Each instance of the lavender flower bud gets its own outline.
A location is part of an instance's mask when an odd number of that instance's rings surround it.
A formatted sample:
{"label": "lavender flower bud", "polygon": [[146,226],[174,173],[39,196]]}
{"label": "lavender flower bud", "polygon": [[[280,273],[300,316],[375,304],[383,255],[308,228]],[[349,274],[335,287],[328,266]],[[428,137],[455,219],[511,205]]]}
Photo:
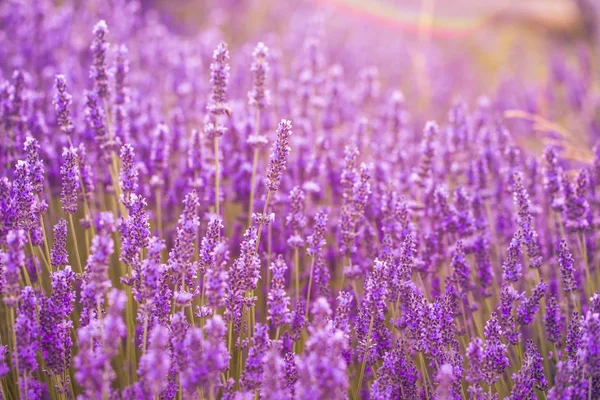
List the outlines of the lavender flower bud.
{"label": "lavender flower bud", "polygon": [[3,301],[7,307],[15,307],[20,299],[21,293],[20,279],[21,275],[21,269],[25,267],[25,256],[24,247],[26,239],[24,230],[10,230],[6,239],[6,248],[4,253],[2,253],[2,262],[4,269],[4,280]]}
{"label": "lavender flower bud", "polygon": [[502,332],[495,312],[493,312],[486,324],[484,334],[485,339],[486,339],[483,364],[483,369],[484,379],[488,385],[492,385],[510,364],[507,354],[507,346],[501,342],[501,337]]}
{"label": "lavender flower bud", "polygon": [[541,299],[544,295],[547,289],[547,285],[542,279],[537,286],[533,290],[531,297],[527,298],[521,302],[517,310],[517,322],[521,325],[527,325],[533,321],[538,310],[540,305],[539,304]]}
{"label": "lavender flower bud", "polygon": [[43,191],[44,177],[44,166],[39,154],[40,146],[38,141],[31,137],[26,137],[24,145],[24,150],[29,170],[29,178],[32,185],[32,189],[35,194],[39,194]]}
{"label": "lavender flower bud", "polygon": [[201,388],[211,397],[215,395],[219,380],[219,376],[228,366],[230,357],[224,338],[227,331],[227,328],[222,318],[218,314],[207,321],[203,332],[198,328],[193,327],[187,332],[184,344],[186,351],[186,358],[185,367],[181,373],[181,383],[186,393],[194,393]]}
{"label": "lavender flower bud", "polygon": [[502,266],[503,270],[502,278],[507,281],[512,282],[517,282],[522,275],[522,267],[521,260],[522,254],[520,232],[516,232],[513,237],[507,250],[507,255]]}
{"label": "lavender flower bud", "polygon": [[122,166],[120,170],[120,184],[124,203],[127,205],[131,194],[135,193],[138,188],[138,176],[139,174],[137,166],[135,164],[135,153],[132,144],[126,144],[121,147],[120,155]]}
{"label": "lavender flower bud", "polygon": [[61,218],[58,222],[54,227],[54,241],[53,246],[50,252],[51,262],[52,267],[63,267],[68,264],[68,254],[66,249],[67,235],[67,224],[66,220]]}
{"label": "lavender flower bud", "polygon": [[230,67],[228,63],[229,59],[229,52],[226,43],[220,43],[215,50],[213,54],[213,61],[210,66],[211,72],[211,79],[210,77],[212,88],[211,98],[207,108],[210,113],[214,115],[229,114],[229,107],[227,103],[227,86],[229,82]]}
{"label": "lavender flower bud", "polygon": [[105,123],[104,111],[98,103],[98,95],[93,92],[86,92],[86,107],[85,111],[87,123],[94,136],[94,140],[100,149],[104,157],[107,158],[112,145]]}
{"label": "lavender flower bud", "polygon": [[205,273],[207,269],[215,266],[215,252],[220,240],[221,230],[223,229],[223,225],[221,219],[213,219],[209,222],[205,236],[202,240],[199,253],[200,253],[199,270],[201,273]]}
{"label": "lavender flower bud", "polygon": [[260,41],[255,48],[252,55],[253,57],[253,61],[251,66],[251,70],[253,77],[253,88],[248,93],[249,104],[260,110],[266,108],[270,103],[270,92],[266,87],[266,77],[269,71],[269,65],[268,61],[269,51],[268,47]]}
{"label": "lavender flower bud", "polygon": [[563,285],[563,289],[565,293],[569,293],[577,290],[577,282],[575,278],[575,272],[574,259],[568,247],[566,240],[562,239],[559,245],[558,261],[560,268],[560,272],[561,278]]}
{"label": "lavender flower bud", "polygon": [[76,147],[72,147],[68,148],[64,148],[62,154],[64,162],[61,167],[62,187],[61,198],[62,208],[65,213],[75,213],[77,209],[78,196],[80,191],[80,184],[79,169],[77,163],[78,156]]}
{"label": "lavender flower bud", "polygon": [[114,243],[111,234],[115,231],[114,220],[114,215],[110,212],[102,212],[96,223],[96,229],[97,233],[92,240],[89,257],[85,268],[81,290],[81,301],[83,308],[81,315],[82,321],[82,326],[89,324],[92,320],[102,318],[97,312],[102,312],[101,308],[104,303],[104,296],[111,286],[111,282],[108,276],[108,271],[110,264],[110,258],[114,250]]}
{"label": "lavender flower bud", "polygon": [[268,294],[267,304],[268,310],[268,314],[267,318],[273,327],[278,328],[290,322],[290,313],[289,309],[290,303],[290,299],[285,290],[285,274],[288,268],[282,255],[279,255],[271,264],[270,269],[272,272],[272,276],[271,289]]}
{"label": "lavender flower bud", "polygon": [[308,236],[307,239],[308,247],[307,252],[309,256],[313,257],[319,253],[322,246],[326,244],[324,237],[326,231],[327,225],[328,215],[325,210],[319,210],[314,218],[315,224],[313,234]]}
{"label": "lavender flower bud", "polygon": [[119,224],[119,230],[121,237],[122,244],[121,249],[120,260],[126,264],[132,266],[139,262],[140,251],[148,246],[148,242],[150,235],[150,229],[149,216],[146,211],[147,205],[146,199],[140,196],[131,193],[128,203],[128,207],[129,213],[127,217],[122,219]]}
{"label": "lavender flower bud", "polygon": [[55,374],[61,374],[65,369],[69,368],[72,348],[71,331],[73,324],[70,317],[74,307],[75,293],[72,286],[75,279],[75,275],[70,266],[66,266],[63,270],[57,271],[51,274],[52,286],[52,295],[48,298],[43,298],[40,313],[41,335],[42,353],[47,367]]}
{"label": "lavender flower bud", "polygon": [[94,26],[93,31],[94,38],[90,48],[93,56],[93,63],[90,69],[90,76],[93,80],[95,91],[101,99],[108,101],[109,95],[109,78],[106,63],[106,58],[109,47],[109,45],[106,40],[108,29],[106,22],[102,19]]}
{"label": "lavender flower bud", "polygon": [[435,145],[434,141],[438,135],[439,129],[436,123],[432,121],[428,121],[425,126],[423,139],[421,147],[422,155],[418,166],[412,174],[411,179],[416,182],[422,187],[428,187],[432,171],[433,159],[435,155]]}
{"label": "lavender flower bud", "polygon": [[569,359],[574,359],[581,345],[581,339],[582,333],[581,328],[582,322],[577,311],[573,311],[568,323],[567,332],[566,342],[565,347],[565,351]]}
{"label": "lavender flower bud", "polygon": [[600,314],[596,313],[592,313],[588,311],[582,322],[581,331],[581,344],[576,354],[578,361],[582,366],[587,376],[597,380],[600,375],[600,353],[599,349],[600,337]]}
{"label": "lavender flower bud", "polygon": [[291,400],[291,395],[287,386],[285,374],[286,370],[285,369],[286,365],[284,360],[280,354],[280,343],[272,342],[271,348],[264,353],[263,360],[263,379],[260,391],[261,398],[268,399],[272,399]]}
{"label": "lavender flower bud", "polygon": [[166,386],[166,381],[165,377],[168,373],[170,368],[170,359],[167,352],[169,341],[169,333],[167,328],[158,324],[151,331],[149,337],[149,344],[147,352],[141,356],[138,367],[139,385],[140,398],[145,399],[149,399],[156,398]]}
{"label": "lavender flower bud", "polygon": [[279,189],[283,173],[286,169],[287,159],[292,148],[289,145],[289,140],[292,133],[292,126],[291,121],[285,120],[281,120],[276,131],[277,137],[276,141],[273,144],[265,180],[266,186],[270,191],[275,192]]}
{"label": "lavender flower bud", "polygon": [[65,75],[59,74],[55,78],[55,94],[53,103],[54,105],[57,123],[60,130],[69,137],[73,135],[74,129],[73,121],[71,115],[72,96],[68,93]]}
{"label": "lavender flower bud", "polygon": [[549,341],[553,343],[558,347],[561,343],[562,335],[565,325],[564,317],[560,309],[560,306],[556,295],[552,294],[548,296],[546,304],[546,312],[544,320],[546,329],[546,335]]}
{"label": "lavender flower bud", "polygon": [[244,372],[241,378],[241,387],[248,390],[258,389],[263,381],[263,376],[264,370],[263,365],[265,354],[271,345],[268,335],[268,327],[259,323],[257,323],[255,327],[255,332],[253,338],[253,344],[248,351],[248,355]]}
{"label": "lavender flower bud", "polygon": [[16,357],[18,361],[19,374],[28,374],[38,369],[38,363],[36,357],[36,353],[39,348],[39,341],[40,329],[38,319],[36,313],[36,306],[38,302],[36,295],[32,287],[28,286],[21,291],[21,299],[17,313],[14,327],[15,333],[15,339]]}

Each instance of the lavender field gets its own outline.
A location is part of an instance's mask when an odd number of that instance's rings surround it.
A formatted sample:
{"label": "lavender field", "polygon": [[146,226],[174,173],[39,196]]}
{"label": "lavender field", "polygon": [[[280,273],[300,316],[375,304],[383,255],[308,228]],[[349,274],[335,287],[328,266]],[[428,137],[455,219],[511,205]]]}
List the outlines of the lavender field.
{"label": "lavender field", "polygon": [[387,2],[333,1],[104,1],[0,0],[0,399],[145,399],[316,400],[359,399],[600,400],[600,73],[597,47],[586,36],[509,30],[481,17],[434,19],[424,0],[408,20]]}

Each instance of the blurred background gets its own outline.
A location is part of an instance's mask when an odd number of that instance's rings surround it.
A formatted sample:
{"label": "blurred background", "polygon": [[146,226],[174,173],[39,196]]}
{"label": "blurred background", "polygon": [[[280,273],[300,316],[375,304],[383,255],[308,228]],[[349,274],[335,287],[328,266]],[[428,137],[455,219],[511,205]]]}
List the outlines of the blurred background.
{"label": "blurred background", "polygon": [[[489,1],[465,0],[441,1],[437,0],[304,0],[292,1],[270,0],[219,0],[215,1],[151,0],[144,3],[145,8],[156,11],[164,23],[182,34],[193,35],[205,27],[219,26],[220,32],[233,47],[259,40],[288,42],[271,44],[286,51],[302,51],[301,39],[309,30],[321,37],[328,64],[342,64],[346,76],[358,75],[370,65],[376,66],[382,88],[400,88],[411,105],[436,117],[435,113],[447,109],[447,103],[458,95],[472,103],[483,94],[502,102],[514,124],[540,117],[532,127],[559,136],[569,135],[573,157],[588,159],[587,149],[598,136],[598,72],[600,0],[511,0]],[[544,145],[536,141],[535,136],[523,138],[523,145],[539,150]],[[566,109],[562,99],[570,104]],[[525,113],[511,113],[514,109]]]}

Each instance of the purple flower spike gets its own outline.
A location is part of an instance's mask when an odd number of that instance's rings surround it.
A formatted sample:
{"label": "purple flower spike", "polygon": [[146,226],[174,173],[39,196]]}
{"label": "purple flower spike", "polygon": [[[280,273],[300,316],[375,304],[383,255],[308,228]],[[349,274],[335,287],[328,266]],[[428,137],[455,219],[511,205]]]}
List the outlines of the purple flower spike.
{"label": "purple flower spike", "polygon": [[180,380],[185,393],[190,394],[195,394],[201,387],[208,396],[213,398],[219,387],[219,376],[228,367],[230,355],[227,350],[227,346],[225,342],[225,336],[227,328],[222,318],[218,314],[207,321],[203,332],[201,329],[193,327],[188,330],[184,344],[186,351],[185,367],[182,371]]}
{"label": "purple flower spike", "polygon": [[324,236],[326,231],[327,225],[328,215],[326,211],[320,209],[314,217],[315,223],[313,234],[307,237],[307,241],[308,247],[307,252],[309,256],[314,256],[319,253],[321,247],[325,245],[325,241]]}
{"label": "purple flower spike", "polygon": [[275,192],[279,189],[283,173],[286,169],[287,160],[291,151],[290,142],[290,137],[292,133],[292,125],[290,120],[281,120],[276,130],[277,138],[272,146],[268,169],[266,175],[265,182],[267,187],[270,191]]}
{"label": "purple flower spike", "polygon": [[507,281],[512,282],[517,282],[522,275],[522,263],[521,265],[522,252],[520,232],[516,232],[513,237],[507,250],[507,255],[502,266],[503,270],[502,278]]}
{"label": "purple flower spike", "polygon": [[170,367],[170,359],[167,353],[169,341],[169,333],[167,328],[158,324],[152,330],[149,336],[149,343],[147,351],[140,359],[138,368],[139,382],[139,399],[152,399],[158,396],[166,386],[166,381],[165,377],[169,371]]}
{"label": "purple flower spike", "polygon": [[95,90],[99,97],[107,101],[110,93],[109,88],[109,77],[106,62],[106,58],[109,47],[106,38],[108,34],[108,28],[105,21],[101,20],[94,26],[93,31],[94,38],[90,48],[93,56],[93,63],[90,69],[90,77],[93,81]]}
{"label": "purple flower spike", "polygon": [[63,159],[63,164],[61,168],[62,185],[61,200],[63,211],[71,214],[76,212],[77,210],[78,197],[80,192],[80,181],[79,170],[77,162],[78,158],[77,150],[74,146],[69,148],[64,148],[62,153]]}
{"label": "purple flower spike", "polygon": [[566,240],[562,239],[559,245],[558,261],[560,268],[560,274],[563,285],[563,289],[565,293],[569,293],[577,290],[577,282],[575,278],[575,262],[573,257],[568,247]]}
{"label": "purple flower spike", "polygon": [[66,266],[63,270],[58,271],[51,274],[52,286],[52,295],[48,298],[43,298],[40,313],[41,335],[42,352],[46,365],[53,373],[58,375],[69,368],[70,364],[72,343],[71,336],[71,330],[74,323],[69,319],[74,308],[75,293],[73,289],[73,283],[75,280],[75,275],[70,266]]}
{"label": "purple flower spike", "polygon": [[149,216],[146,211],[147,205],[146,199],[141,196],[131,194],[127,207],[129,211],[129,215],[120,221],[119,228],[122,243],[120,259],[126,264],[132,266],[139,262],[139,259],[141,250],[147,247],[150,234],[150,229]]}
{"label": "purple flower spike", "polygon": [[264,378],[264,360],[265,354],[271,345],[268,335],[268,327],[259,323],[257,323],[255,327],[255,332],[253,338],[253,343],[248,352],[244,373],[241,379],[241,384],[244,389],[251,390],[259,389]]}
{"label": "purple flower spike", "polygon": [[26,240],[25,232],[22,230],[13,230],[8,233],[6,240],[6,248],[4,253],[0,252],[2,257],[3,275],[4,280],[3,301],[7,307],[15,307],[20,299],[21,293],[20,279],[21,275],[21,269],[25,267],[25,256],[24,247]]}
{"label": "purple flower spike", "polygon": [[16,342],[15,347],[17,352],[16,357],[18,361],[19,370],[19,374],[28,374],[34,371],[38,368],[38,363],[36,357],[36,353],[40,346],[39,342],[40,328],[38,319],[36,313],[36,308],[38,303],[38,299],[32,287],[28,286],[21,291],[21,298],[16,317],[14,326]]}
{"label": "purple flower spike", "polygon": [[89,324],[93,319],[102,319],[102,307],[104,303],[104,297],[111,285],[108,275],[110,263],[110,258],[114,250],[114,243],[111,236],[115,229],[114,220],[114,215],[110,212],[102,212],[96,223],[96,228],[97,234],[93,237],[90,253],[84,273],[83,280],[81,287],[81,301],[83,308],[81,315],[82,319],[82,326]]}
{"label": "purple flower spike", "polygon": [[436,137],[438,136],[439,130],[438,126],[434,121],[429,121],[425,126],[423,133],[423,140],[421,146],[421,159],[418,166],[413,173],[411,177],[413,181],[417,182],[419,186],[424,187],[429,186],[431,178],[434,158],[436,149],[435,144]]}
{"label": "purple flower spike", "polygon": [[271,290],[268,295],[267,303],[268,309],[268,314],[267,318],[273,327],[278,328],[290,322],[290,313],[289,309],[290,303],[290,299],[285,290],[285,274],[288,268],[282,255],[279,255],[272,263],[270,267],[272,274]]}
{"label": "purple flower spike", "polygon": [[214,51],[213,56],[213,61],[210,66],[211,72],[211,79],[210,77],[212,88],[211,99],[208,107],[208,111],[215,115],[228,114],[229,112],[229,107],[227,103],[227,88],[229,81],[230,67],[228,63],[229,59],[229,52],[226,43],[220,43]]}
{"label": "purple flower spike", "polygon": [[269,50],[265,43],[259,42],[252,53],[253,61],[251,67],[251,71],[253,75],[253,88],[248,93],[249,104],[260,110],[266,108],[270,103],[270,92],[266,87],[266,81],[269,70],[269,62],[268,64]]}
{"label": "purple flower spike", "polygon": [[486,324],[484,334],[486,340],[483,363],[483,373],[485,382],[489,385],[492,385],[499,377],[509,365],[509,360],[507,354],[507,346],[501,342],[501,337],[502,331],[497,318],[496,313],[492,313]]}
{"label": "purple flower spike", "polygon": [[66,220],[61,218],[58,222],[54,227],[54,241],[53,246],[50,252],[51,262],[52,267],[63,267],[68,264],[68,254],[66,249],[67,239],[67,224]]}
{"label": "purple flower spike", "polygon": [[526,325],[530,323],[534,320],[536,314],[540,306],[540,301],[544,295],[547,289],[547,285],[542,279],[537,286],[533,290],[531,297],[524,299],[519,306],[517,310],[517,322],[521,325]]}
{"label": "purple flower spike", "polygon": [[135,164],[135,153],[132,144],[126,144],[121,147],[120,154],[122,165],[120,172],[120,182],[124,205],[128,205],[130,196],[137,191],[139,185],[138,180],[138,176],[139,174],[137,166]]}
{"label": "purple flower spike", "polygon": [[71,137],[74,131],[73,121],[71,115],[72,96],[68,93],[66,79],[64,75],[58,74],[55,78],[55,94],[53,103],[54,105],[57,123],[60,130],[69,137]]}

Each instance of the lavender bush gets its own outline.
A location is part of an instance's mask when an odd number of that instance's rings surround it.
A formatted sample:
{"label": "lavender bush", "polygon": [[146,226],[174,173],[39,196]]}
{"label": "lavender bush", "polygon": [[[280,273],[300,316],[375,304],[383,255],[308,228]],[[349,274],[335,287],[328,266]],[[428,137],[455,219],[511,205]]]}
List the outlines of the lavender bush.
{"label": "lavender bush", "polygon": [[600,399],[600,145],[589,150],[600,137],[600,97],[588,48],[549,57],[547,78],[522,83],[518,74],[493,86],[459,78],[475,67],[441,46],[423,47],[415,66],[410,66],[411,43],[400,38],[382,54],[367,48],[376,38],[352,36],[355,47],[341,49],[342,35],[326,20],[312,18],[310,8],[300,1],[287,27],[280,26],[288,7],[273,3],[260,34],[222,27],[250,14],[249,2],[223,2],[200,33],[181,32],[174,23],[136,2],[37,1],[0,3],[0,344],[1,399],[475,399]]}

